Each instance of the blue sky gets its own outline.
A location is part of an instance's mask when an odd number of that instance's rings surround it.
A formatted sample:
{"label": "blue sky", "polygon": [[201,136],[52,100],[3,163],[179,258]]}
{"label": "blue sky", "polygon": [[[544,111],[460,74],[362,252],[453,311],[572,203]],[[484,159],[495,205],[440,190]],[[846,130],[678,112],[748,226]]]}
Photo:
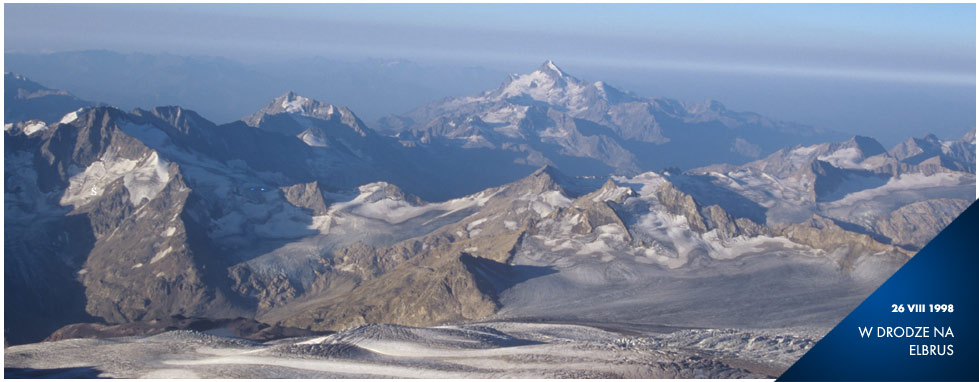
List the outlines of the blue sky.
{"label": "blue sky", "polygon": [[[646,95],[721,99],[724,103],[803,122],[825,124],[838,129],[851,122],[826,119],[815,112],[793,111],[777,93],[767,99],[732,87],[754,78],[757,93],[778,89],[823,87],[813,97],[831,97],[834,89],[825,89],[826,81],[857,87],[863,96],[908,91],[932,94],[926,101],[909,95],[896,101],[901,107],[921,106],[940,98],[956,104],[956,109],[932,110],[933,115],[946,115],[955,110],[963,117],[942,123],[975,125],[975,4],[626,4],[616,5],[562,4],[383,4],[367,5],[331,4],[267,5],[105,4],[5,4],[5,51],[26,52],[102,49],[133,52],[215,55],[251,62],[313,56],[355,60],[369,57],[407,59],[422,63],[456,63],[514,72],[527,72],[545,59],[553,59],[568,71],[594,81],[608,75],[622,87]],[[679,83],[679,79],[697,80],[706,75],[717,85]],[[878,100],[878,110],[888,103]]]}
{"label": "blue sky", "polygon": [[564,63],[627,67],[644,66],[709,71],[777,70],[780,75],[865,77],[878,80],[899,80],[974,83],[975,53],[975,9],[973,4],[932,5],[874,4],[794,4],[786,5],[692,4],[552,5],[548,4],[382,5],[306,4],[301,5],[61,4],[6,4],[6,51],[59,50],[98,48],[118,50],[220,55],[246,59],[310,55],[396,57],[421,61],[432,60],[488,63],[518,67],[541,61],[541,55]]}

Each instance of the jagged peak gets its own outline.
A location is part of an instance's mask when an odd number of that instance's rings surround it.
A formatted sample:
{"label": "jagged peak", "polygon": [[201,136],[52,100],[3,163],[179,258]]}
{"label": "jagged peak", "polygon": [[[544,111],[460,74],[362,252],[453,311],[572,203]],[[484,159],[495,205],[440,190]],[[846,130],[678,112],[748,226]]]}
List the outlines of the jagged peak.
{"label": "jagged peak", "polygon": [[101,105],[97,106],[79,108],[78,110],[66,114],[59,123],[66,124],[84,116],[93,115],[103,115],[114,118],[124,118],[129,114],[124,111],[116,107],[107,105]]}
{"label": "jagged peak", "polygon": [[282,112],[289,113],[296,113],[309,116],[318,116],[329,117],[336,111],[336,107],[332,104],[324,103],[314,99],[302,96],[292,91],[288,92],[277,98],[270,105]]}
{"label": "jagged peak", "polygon": [[613,179],[610,177],[605,181],[600,189],[609,189],[619,187],[617,183],[615,183]]}
{"label": "jagged peak", "polygon": [[599,189],[584,196],[583,199],[589,200],[595,202],[613,202],[620,203],[626,198],[635,194],[635,192],[629,187],[619,186],[610,176]]}
{"label": "jagged peak", "polygon": [[551,190],[558,190],[564,193],[564,189],[559,184],[567,181],[567,177],[558,171],[555,167],[548,165],[544,165],[525,177],[513,183],[518,188],[530,192],[541,192]]}
{"label": "jagged peak", "polygon": [[976,130],[977,129],[973,128],[966,132],[966,133],[961,139],[967,143],[976,144]]}
{"label": "jagged peak", "polygon": [[545,175],[549,176],[561,173],[554,167],[550,165],[543,165],[531,174],[533,176],[541,176]]}
{"label": "jagged peak", "polygon": [[544,73],[556,75],[558,77],[564,77],[565,73],[551,60],[546,60],[538,69],[537,71]]}
{"label": "jagged peak", "polygon": [[377,181],[359,186],[358,191],[360,196],[356,197],[364,201],[374,202],[379,201],[384,199],[401,200],[405,201],[412,205],[421,205],[425,203],[422,199],[406,192],[396,185],[383,181]]}
{"label": "jagged peak", "polygon": [[194,111],[179,106],[172,105],[160,106],[154,107],[148,110],[138,109],[133,110],[133,114],[140,115],[144,113],[148,113],[163,119],[188,119],[199,120],[204,118]]}
{"label": "jagged peak", "polygon": [[532,175],[539,178],[546,178],[550,179],[556,183],[563,185],[567,185],[573,183],[573,178],[567,175],[562,172],[557,168],[549,164],[545,164],[536,170]]}
{"label": "jagged peak", "polygon": [[337,106],[311,98],[302,96],[292,90],[272,100],[267,106],[255,113],[240,119],[251,127],[258,127],[266,115],[288,114],[327,121],[334,121],[349,126],[361,136],[366,136],[369,131],[350,109],[342,106]]}
{"label": "jagged peak", "polygon": [[181,132],[187,134],[202,126],[208,128],[215,125],[214,124],[194,111],[178,106],[158,106],[148,110],[136,109],[132,111],[132,114],[141,117],[155,118],[162,121]]}
{"label": "jagged peak", "polygon": [[855,135],[849,140],[843,143],[843,148],[853,147],[858,149],[866,157],[872,156],[887,152],[887,151],[876,139],[869,137],[859,135]]}
{"label": "jagged peak", "polygon": [[60,124],[69,124],[73,122],[78,119],[79,115],[85,113],[87,108],[80,108],[76,110],[65,114],[58,122]]}
{"label": "jagged peak", "polygon": [[284,114],[295,114],[318,119],[331,120],[338,114],[342,118],[352,116],[352,112],[348,109],[344,107],[340,107],[327,103],[321,102],[312,98],[302,96],[293,91],[289,91],[272,100],[267,106],[255,113],[242,119],[245,123],[256,128],[263,116],[267,115]]}

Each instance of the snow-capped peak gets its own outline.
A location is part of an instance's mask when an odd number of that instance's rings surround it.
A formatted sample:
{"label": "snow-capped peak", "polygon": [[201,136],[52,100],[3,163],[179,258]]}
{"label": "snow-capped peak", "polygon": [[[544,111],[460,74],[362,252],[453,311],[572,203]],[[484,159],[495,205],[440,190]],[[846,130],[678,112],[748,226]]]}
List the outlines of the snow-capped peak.
{"label": "snow-capped peak", "polygon": [[550,60],[546,60],[537,71],[544,73],[551,73],[555,74],[559,77],[564,77],[564,72]]}
{"label": "snow-capped peak", "polygon": [[571,109],[577,109],[585,107],[586,102],[582,94],[589,85],[567,74],[551,61],[547,60],[538,69],[531,73],[511,75],[503,85],[495,91],[488,93],[487,98],[495,101],[512,98],[528,97],[535,100],[554,104],[565,105]]}
{"label": "snow-capped peak", "polygon": [[301,96],[291,91],[290,91],[272,100],[266,107],[256,113],[242,119],[247,124],[251,126],[256,127],[263,116],[268,115],[283,114],[293,114],[318,119],[331,120],[337,117],[344,119],[352,119],[352,113],[344,108],[321,102],[311,98]]}
{"label": "snow-capped peak", "polygon": [[276,99],[273,103],[277,103],[285,113],[295,113],[312,116],[324,117],[328,117],[334,113],[334,106],[329,104],[324,104],[310,98],[304,97],[290,91]]}
{"label": "snow-capped peak", "polygon": [[59,122],[61,124],[67,124],[71,123],[76,120],[81,113],[86,109],[84,108],[79,108],[78,110],[65,114]]}
{"label": "snow-capped peak", "polygon": [[[326,132],[320,128],[335,123],[347,126],[360,136],[365,137],[370,133],[368,128],[346,107],[333,105],[302,96],[290,91],[272,100],[266,107],[251,115],[242,118],[243,122],[252,127],[262,127],[268,130],[275,130],[290,135],[295,135],[311,146],[322,146],[326,144],[321,140]],[[287,116],[298,124],[283,124],[278,123],[264,124],[267,116],[282,115]],[[316,131],[306,131],[312,128]]]}

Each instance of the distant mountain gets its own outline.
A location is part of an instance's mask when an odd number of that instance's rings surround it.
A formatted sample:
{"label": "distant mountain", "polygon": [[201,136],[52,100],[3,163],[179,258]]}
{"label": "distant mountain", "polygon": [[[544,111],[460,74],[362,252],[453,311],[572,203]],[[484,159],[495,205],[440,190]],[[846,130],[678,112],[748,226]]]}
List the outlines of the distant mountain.
{"label": "distant mountain", "polygon": [[519,152],[524,163],[536,165],[554,165],[572,174],[604,174],[611,171],[632,174],[642,171],[667,167],[689,168],[719,162],[742,163],[791,144],[823,141],[838,135],[805,126],[776,121],[751,113],[730,111],[715,101],[692,103],[663,98],[643,98],[601,82],[585,82],[566,73],[548,60],[537,71],[522,75],[510,75],[500,87],[475,96],[453,98],[423,106],[405,115],[385,118],[379,124],[381,130],[400,131],[399,138],[426,144],[436,142],[467,148],[483,148]]}
{"label": "distant mountain", "polygon": [[97,100],[125,109],[148,108],[159,105],[179,105],[199,112],[210,120],[223,123],[233,121],[259,108],[272,98],[291,89],[318,99],[327,99],[350,106],[366,120],[373,120],[384,115],[403,112],[446,96],[466,94],[492,85],[502,73],[477,67],[423,65],[403,60],[385,60],[377,59],[346,61],[321,58],[278,60],[266,63],[248,64],[223,58],[164,54],[124,53],[97,50],[43,54],[5,53],[5,69],[29,76],[42,83],[69,90],[83,98]]}
{"label": "distant mountain", "polygon": [[10,123],[35,120],[47,123],[53,123],[69,112],[85,107],[94,106],[93,102],[82,100],[63,90],[50,89],[30,80],[26,77],[9,72],[5,72],[4,85],[4,123]]}

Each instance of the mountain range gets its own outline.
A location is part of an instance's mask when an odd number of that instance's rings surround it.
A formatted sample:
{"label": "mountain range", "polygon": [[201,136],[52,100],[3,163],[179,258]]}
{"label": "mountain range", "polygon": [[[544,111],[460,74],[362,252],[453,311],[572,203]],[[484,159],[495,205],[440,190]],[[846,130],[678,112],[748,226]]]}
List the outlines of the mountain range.
{"label": "mountain range", "polygon": [[[867,136],[821,144],[827,132],[727,109],[714,102],[696,104],[638,97],[604,84],[578,81],[549,61],[531,74],[509,77],[501,87],[476,96],[448,99],[387,120],[382,133],[369,127],[350,110],[287,92],[239,121],[219,125],[178,106],[126,112],[110,106],[74,105],[77,99],[58,93],[58,107],[39,107],[39,96],[7,109],[5,124],[5,302],[6,339],[14,344],[41,340],[63,325],[88,322],[120,324],[165,320],[174,316],[253,319],[268,324],[314,331],[347,329],[365,323],[420,325],[486,320],[557,320],[714,328],[832,326],[975,198],[975,131],[958,140],[943,141],[931,136],[911,139],[888,150]],[[7,81],[5,94],[23,94],[18,86],[34,86],[25,81]],[[57,118],[41,111],[69,110]]]}

